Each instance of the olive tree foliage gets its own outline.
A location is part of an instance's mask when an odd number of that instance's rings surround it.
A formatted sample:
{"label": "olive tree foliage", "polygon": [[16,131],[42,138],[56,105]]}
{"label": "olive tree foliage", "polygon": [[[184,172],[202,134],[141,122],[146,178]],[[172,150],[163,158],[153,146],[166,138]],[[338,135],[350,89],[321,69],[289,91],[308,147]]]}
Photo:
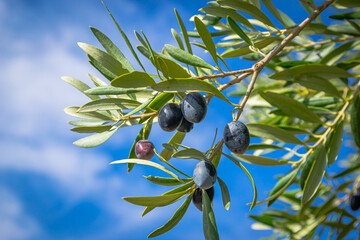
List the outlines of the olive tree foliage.
{"label": "olive tree foliage", "polygon": [[[128,159],[115,161],[111,164],[127,164],[129,173],[136,163],[162,170],[167,176],[148,176],[144,178],[154,184],[169,186],[170,190],[159,196],[123,197],[130,203],[145,207],[142,217],[156,208],[183,201],[170,220],[150,234],[149,239],[163,234],[175,227],[187,211],[196,187],[192,177],[173,165],[176,159],[193,159],[211,161],[216,168],[223,161],[231,161],[251,179],[254,196],[249,206],[250,210],[260,204],[281,203],[275,208],[269,208],[259,216],[250,215],[256,222],[253,227],[257,229],[268,228],[275,230],[273,239],[316,239],[323,233],[341,240],[357,228],[358,220],[349,209],[349,198],[357,194],[359,178],[355,178],[360,168],[360,99],[359,95],[360,59],[360,2],[356,0],[325,0],[317,4],[311,0],[300,0],[310,16],[297,24],[285,13],[277,9],[275,0],[217,0],[200,9],[200,14],[191,17],[197,31],[188,31],[176,9],[175,14],[179,24],[179,30],[170,29],[178,46],[166,44],[161,51],[154,50],[144,33],[134,32],[139,43],[135,48],[108,9],[109,14],[139,67],[135,68],[112,41],[98,29],[90,27],[103,49],[83,43],[78,44],[86,53],[92,66],[98,70],[100,76],[89,75],[94,87],[70,77],[61,78],[92,99],[81,106],[70,106],[64,110],[67,114],[80,119],[68,122],[73,126],[70,131],[92,134],[73,142],[76,146],[87,148],[95,147],[103,143],[122,128],[142,124],[142,128],[134,140]],[[203,94],[210,109],[212,97],[216,97],[233,106],[232,116],[234,121],[238,120],[246,106],[242,119],[246,120],[252,143],[245,154],[223,154],[224,140],[214,141],[206,152],[182,145],[186,133],[176,131],[171,139],[162,145],[163,149],[154,150],[157,157],[147,160],[135,158],[135,145],[140,140],[148,139],[153,125],[157,123],[160,109],[167,103],[181,103],[185,95],[192,92],[199,92]],[[273,189],[260,189],[269,193],[267,199],[258,199],[256,185],[243,163],[259,165],[268,168],[280,165],[291,165],[291,171],[282,173]],[[206,239],[219,239],[210,197],[202,189],[203,231]],[[351,146],[358,152],[344,160],[336,159],[343,144],[344,132],[351,140]],[[217,177],[225,209],[230,210],[230,193],[221,175]],[[254,63],[249,69],[229,69],[226,60],[230,58]],[[331,25],[324,24],[320,14],[329,8],[344,9],[331,16]],[[335,175],[328,173],[334,163],[341,160],[346,170]],[[207,62],[192,52],[194,48],[204,49],[213,61]],[[240,97],[240,102],[231,102],[221,91],[233,87],[231,95]],[[145,69],[138,56],[139,52],[152,64],[155,69]],[[272,17],[265,15],[264,9],[271,13]],[[273,160],[269,155],[279,157]]]}

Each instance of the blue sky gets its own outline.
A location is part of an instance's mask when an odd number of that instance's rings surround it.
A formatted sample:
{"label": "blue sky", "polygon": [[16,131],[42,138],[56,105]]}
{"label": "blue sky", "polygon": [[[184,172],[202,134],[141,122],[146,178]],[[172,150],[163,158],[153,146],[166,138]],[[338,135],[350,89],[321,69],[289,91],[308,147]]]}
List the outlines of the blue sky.
{"label": "blue sky", "polygon": [[[92,25],[107,34],[128,57],[129,52],[103,6],[99,0],[57,1],[33,0],[0,0],[0,68],[2,89],[0,105],[2,112],[0,122],[0,240],[27,239],[145,239],[150,232],[163,224],[170,218],[181,202],[155,210],[144,218],[140,218],[143,208],[127,203],[120,198],[124,196],[157,195],[169,190],[146,182],[142,176],[159,173],[145,167],[138,166],[128,175],[125,166],[108,166],[110,161],[126,158],[139,127],[123,128],[105,144],[93,149],[81,149],[71,144],[82,135],[69,132],[70,127],[66,122],[73,119],[63,112],[64,108],[71,105],[81,105],[89,100],[60,79],[60,75],[72,76],[90,84],[87,73],[101,77],[88,63],[86,56],[75,42],[84,42],[100,47],[88,27]],[[105,1],[134,44],[133,30],[145,31],[154,49],[160,50],[165,43],[175,44],[169,29],[174,28],[180,33],[173,10],[176,7],[189,29],[193,29],[193,24],[187,20],[205,5],[206,1]],[[249,207],[245,205],[252,200],[252,190],[250,182],[244,173],[224,158],[218,169],[219,175],[229,186],[232,202],[229,212],[222,207],[220,189],[216,184],[214,206],[219,232],[223,239],[257,239],[263,236],[269,236],[272,232],[251,230],[250,226],[253,222],[247,218]],[[204,151],[208,149],[217,127],[221,133],[225,124],[231,120],[231,106],[215,99],[210,105],[206,119],[187,135],[184,143]],[[202,239],[202,215],[192,204],[181,222],[171,231],[157,239]],[[247,165],[255,180],[259,191],[259,199],[263,199],[276,182],[273,176],[288,171],[289,167],[267,168]],[[276,1],[282,10],[288,13],[298,23],[307,16],[296,1]],[[157,148],[161,150],[161,143],[167,142],[172,134],[163,132],[156,124],[150,137]],[[173,160],[175,164],[191,175],[196,160]],[[232,69],[244,68],[250,64],[237,59],[229,61]],[[258,213],[265,208],[261,206],[254,209],[254,213]],[[208,55],[196,50],[206,59],[210,59]],[[341,155],[347,154],[350,149],[344,148]]]}

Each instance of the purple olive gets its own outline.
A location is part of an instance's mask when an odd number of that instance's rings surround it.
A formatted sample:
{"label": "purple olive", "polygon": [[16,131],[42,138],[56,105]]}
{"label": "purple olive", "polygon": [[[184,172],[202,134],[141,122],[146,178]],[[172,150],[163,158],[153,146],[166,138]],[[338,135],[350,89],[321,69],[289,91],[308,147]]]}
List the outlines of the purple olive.
{"label": "purple olive", "polygon": [[248,129],[245,124],[239,121],[233,121],[228,123],[225,127],[223,134],[224,143],[231,152],[238,154],[243,154],[247,149],[249,145],[250,141],[250,135]]}
{"label": "purple olive", "polygon": [[[202,210],[202,189],[198,188],[196,188],[192,198],[192,201],[196,208],[198,208],[201,212]],[[208,195],[209,198],[212,203],[214,196],[214,187],[208,188],[210,189],[205,190]]]}
{"label": "purple olive", "polygon": [[150,160],[154,155],[154,146],[152,142],[148,140],[140,140],[136,143],[135,148],[135,153],[138,159]]}

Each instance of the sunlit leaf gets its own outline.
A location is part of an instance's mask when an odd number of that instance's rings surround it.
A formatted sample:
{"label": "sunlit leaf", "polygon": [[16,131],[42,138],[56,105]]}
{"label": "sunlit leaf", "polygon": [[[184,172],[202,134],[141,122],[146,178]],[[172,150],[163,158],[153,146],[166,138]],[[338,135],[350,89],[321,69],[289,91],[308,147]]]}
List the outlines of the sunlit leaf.
{"label": "sunlit leaf", "polygon": [[164,177],[152,176],[151,175],[146,177],[145,178],[152,183],[159,185],[168,186],[174,186],[183,184],[184,181],[185,182],[189,182],[193,179],[190,178],[183,179],[185,178],[180,179],[183,181],[183,182],[180,181],[174,178],[166,178]]}
{"label": "sunlit leaf", "polygon": [[195,149],[183,149],[179,151],[172,155],[173,158],[186,159],[192,159],[205,160],[206,158],[204,154],[200,151]]}
{"label": "sunlit leaf", "polygon": [[254,30],[256,30],[254,26],[244,17],[235,11],[235,10],[227,8],[215,6],[208,6],[210,7],[205,7],[198,10],[201,12],[225,18],[228,16],[229,16],[237,22],[238,22],[244,25],[253,29]]}
{"label": "sunlit leaf", "polygon": [[254,46],[254,44],[253,42],[246,34],[236,23],[230,16],[227,17],[228,23],[229,25],[234,32],[242,39],[248,44],[252,46]]}
{"label": "sunlit leaf", "polygon": [[329,16],[329,18],[338,20],[353,19],[360,19],[360,11],[355,11],[353,12],[340,13],[338,14]]}
{"label": "sunlit leaf", "polygon": [[117,76],[119,76],[123,74],[128,72],[128,70],[124,68],[123,67],[121,63],[113,57],[107,53],[95,47],[85,43],[81,43],[79,42],[78,44],[80,48],[82,48],[87,54],[91,56],[97,61],[104,67]]}
{"label": "sunlit leaf", "polygon": [[166,67],[166,71],[165,73],[164,68],[159,68],[159,70],[161,70],[165,76],[167,75],[171,77],[172,78],[185,78],[190,77],[190,75],[186,69],[176,62],[167,58],[165,58],[157,56],[157,58],[156,56],[157,62],[163,62],[163,63]]}
{"label": "sunlit leaf", "polygon": [[78,111],[80,107],[75,106],[71,106],[66,108],[63,111],[69,115],[79,118],[81,118],[91,120],[113,120],[112,118],[103,114],[95,112],[84,113],[78,112]]}
{"label": "sunlit leaf", "polygon": [[175,29],[172,28],[171,31],[174,38],[177,43],[179,48],[183,50],[185,50],[184,45],[181,38],[178,33],[177,33]]}
{"label": "sunlit leaf", "polygon": [[278,108],[290,116],[296,117],[306,121],[323,124],[322,120],[304,104],[296,100],[285,95],[275,93],[271,92],[265,92],[267,93],[262,93],[260,94],[262,98],[263,98],[272,105]]}
{"label": "sunlit leaf", "polygon": [[322,179],[324,175],[327,162],[327,154],[324,145],[319,145],[321,146],[317,146],[320,148],[319,153],[313,163],[310,170],[305,182],[302,200],[302,204],[304,204],[308,202],[315,194],[321,183]]}
{"label": "sunlit leaf", "polygon": [[192,51],[189,39],[188,33],[182,20],[176,9],[174,9],[174,11],[176,15],[176,17],[179,23],[179,27],[180,25],[182,35],[183,35],[186,46],[189,53],[192,54]]}
{"label": "sunlit leaf", "polygon": [[148,235],[148,238],[152,238],[163,234],[175,227],[182,218],[186,212],[188,208],[192,198],[192,194],[190,194],[183,203],[176,211],[172,217],[161,227],[157,229]]}
{"label": "sunlit leaf", "polygon": [[79,80],[71,77],[64,76],[60,78],[77,89],[81,92],[83,93],[91,99],[94,100],[99,98],[100,97],[93,95],[89,95],[86,91],[91,88],[86,84]]}
{"label": "sunlit leaf", "polygon": [[222,180],[218,177],[217,176],[218,183],[219,183],[222,195],[222,198],[223,204],[226,210],[229,210],[230,206],[230,196],[228,188],[223,180]]}
{"label": "sunlit leaf", "polygon": [[272,2],[272,0],[261,0],[261,1],[266,7],[275,17],[285,28],[289,28],[294,26],[296,25],[292,19],[290,18],[284,13],[280,11],[280,10],[276,8]]}
{"label": "sunlit leaf", "polygon": [[142,104],[138,102],[130,99],[110,98],[102,98],[104,99],[100,99],[94,100],[85,104],[78,109],[78,112],[87,112],[102,111],[106,110],[127,109],[133,109]]}
{"label": "sunlit leaf", "polygon": [[234,156],[244,162],[262,166],[276,166],[288,164],[292,163],[291,161],[287,160],[278,160],[270,158],[252,155],[241,154],[237,154],[233,153]]}
{"label": "sunlit leaf", "polygon": [[91,30],[95,36],[108,53],[111,55],[121,63],[123,67],[127,69],[129,71],[134,71],[134,69],[130,62],[129,62],[123,54],[115,44],[103,33],[99,30],[93,27],[90,27]]}
{"label": "sunlit leaf", "polygon": [[207,49],[211,55],[216,64],[218,65],[218,61],[216,52],[216,48],[210,33],[202,21],[197,17],[195,17],[194,20],[195,26],[201,38]]}
{"label": "sunlit leaf", "polygon": [[79,147],[86,148],[90,148],[98,146],[105,142],[118,130],[120,125],[116,126],[114,126],[110,129],[106,131],[88,136],[84,138],[82,138],[74,142],[73,144]]}
{"label": "sunlit leaf", "polygon": [[251,16],[263,23],[274,28],[275,28],[270,19],[260,10],[255,6],[247,2],[234,0],[219,0],[217,2],[224,6],[227,6],[235,9],[238,11],[242,12]]}
{"label": "sunlit leaf", "polygon": [[335,127],[329,139],[329,143],[327,147],[328,151],[328,166],[333,164],[336,160],[340,151],[343,141],[344,125],[344,121],[340,121]]}
{"label": "sunlit leaf", "polygon": [[[123,160],[119,160],[111,162],[110,164],[115,164],[132,163],[137,164],[150,166],[158,169],[162,171],[179,180],[181,179],[175,174],[170,171],[161,165],[151,161],[139,159],[125,159]],[[142,205],[145,206],[150,206],[148,205]]]}
{"label": "sunlit leaf", "polygon": [[256,136],[259,137],[271,139],[275,141],[284,142],[303,145],[304,143],[299,139],[292,134],[280,128],[278,128],[274,126],[262,124],[253,124],[249,123],[251,124],[246,124],[251,134]]}
{"label": "sunlit leaf", "polygon": [[101,87],[97,87],[86,90],[85,93],[91,95],[106,95],[115,94],[113,95],[125,94],[149,91],[150,90],[148,90],[144,88],[121,88],[110,86],[99,86]]}
{"label": "sunlit leaf", "polygon": [[156,83],[155,82],[152,77],[150,77],[147,73],[143,72],[134,71],[134,72],[127,73],[120,76],[116,78],[111,81],[111,85],[115,87],[124,88],[132,88],[147,87],[152,85]]}
{"label": "sunlit leaf", "polygon": [[[184,139],[186,134],[182,132],[177,131],[173,136],[168,143],[168,144],[178,146],[175,144],[181,144],[183,140]],[[172,152],[165,148],[164,148],[160,155],[167,161],[170,160],[171,156],[172,156]]]}
{"label": "sunlit leaf", "polygon": [[110,125],[105,125],[101,126],[82,126],[71,128],[70,130],[74,132],[83,133],[98,133],[106,131],[110,129],[111,129],[112,126]]}
{"label": "sunlit leaf", "polygon": [[215,70],[217,69],[215,68],[200,58],[185,51],[168,44],[165,45],[165,49],[169,54],[169,55],[175,59],[180,62],[194,66],[212,69],[216,69]]}
{"label": "sunlit leaf", "polygon": [[[245,55],[253,52],[247,46],[243,47],[226,51],[220,55],[224,58],[233,58]],[[254,46],[259,49],[262,49],[269,45],[275,41],[279,38],[279,36],[276,36],[272,37],[268,37],[264,39],[257,42],[254,42]]]}
{"label": "sunlit leaf", "polygon": [[123,197],[124,200],[135,205],[144,206],[150,206],[159,207],[168,205],[174,201],[176,199],[178,199],[183,196],[187,194],[187,191],[183,192],[177,193],[176,194],[166,195],[155,196],[145,197]]}

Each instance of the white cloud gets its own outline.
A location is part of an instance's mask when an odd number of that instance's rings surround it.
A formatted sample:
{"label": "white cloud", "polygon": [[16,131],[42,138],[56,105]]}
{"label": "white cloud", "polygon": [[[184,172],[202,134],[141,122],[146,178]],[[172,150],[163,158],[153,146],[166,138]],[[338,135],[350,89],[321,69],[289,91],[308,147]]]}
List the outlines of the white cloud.
{"label": "white cloud", "polygon": [[36,236],[40,234],[41,230],[37,222],[25,213],[20,201],[8,191],[6,189],[0,188],[0,194],[1,198],[0,205],[0,239],[9,240],[14,240],[29,239]]}

